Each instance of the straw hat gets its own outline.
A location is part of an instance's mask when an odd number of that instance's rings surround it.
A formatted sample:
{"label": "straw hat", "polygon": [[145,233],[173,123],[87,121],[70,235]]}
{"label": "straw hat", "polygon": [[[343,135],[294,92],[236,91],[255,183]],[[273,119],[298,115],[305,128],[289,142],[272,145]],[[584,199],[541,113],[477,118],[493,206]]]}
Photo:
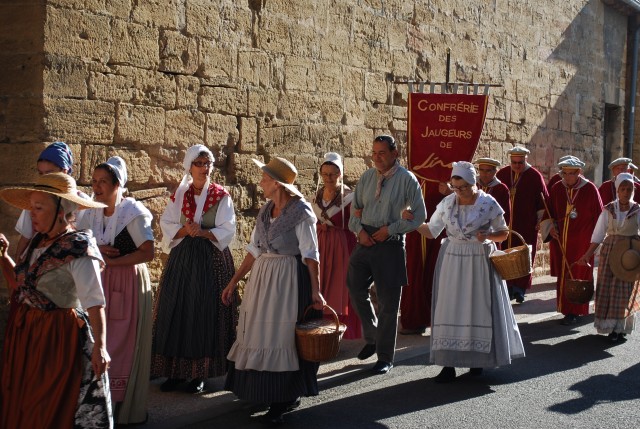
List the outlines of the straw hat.
{"label": "straw hat", "polygon": [[296,167],[290,162],[284,158],[278,157],[273,157],[267,165],[256,159],[252,159],[256,165],[260,168],[267,174],[296,196],[303,197],[302,193],[293,185],[298,173]]}
{"label": "straw hat", "polygon": [[609,255],[609,264],[614,276],[624,281],[632,282],[636,281],[640,275],[640,239],[629,237],[625,237],[614,244]]}
{"label": "straw hat", "polygon": [[79,210],[91,208],[102,208],[107,207],[106,205],[92,200],[83,198],[79,196],[75,180],[70,176],[64,173],[57,172],[39,176],[35,184],[19,187],[7,188],[0,191],[0,198],[12,205],[23,210],[31,210],[30,198],[30,194],[35,191],[54,195],[76,204]]}

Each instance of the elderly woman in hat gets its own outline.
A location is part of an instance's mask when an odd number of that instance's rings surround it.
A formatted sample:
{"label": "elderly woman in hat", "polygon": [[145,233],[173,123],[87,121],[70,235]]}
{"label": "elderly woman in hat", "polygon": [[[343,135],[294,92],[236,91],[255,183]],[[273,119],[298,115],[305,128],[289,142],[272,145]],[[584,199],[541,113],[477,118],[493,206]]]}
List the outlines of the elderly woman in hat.
{"label": "elderly woman in hat", "polygon": [[[300,404],[300,396],[318,395],[317,374],[318,364],[299,359],[295,342],[295,324],[302,318],[306,307],[313,304],[315,310],[321,310],[325,301],[320,291],[318,262],[319,258],[316,225],[317,220],[310,205],[293,184],[297,174],[295,166],[285,158],[275,157],[266,165],[259,161],[253,160],[262,170],[260,185],[268,201],[259,211],[246,256],[240,267],[223,292],[223,302],[230,304],[238,282],[250,271],[250,276],[244,290],[236,341],[228,356],[230,364],[225,387],[241,399],[269,404],[269,410],[262,418],[269,423],[281,423],[285,412],[292,410]],[[312,318],[320,314],[309,314]]]}
{"label": "elderly woman in hat", "polygon": [[614,343],[625,340],[625,335],[631,333],[635,327],[635,320],[640,307],[640,205],[633,200],[634,192],[634,177],[628,173],[621,173],[616,176],[615,184],[617,198],[605,206],[599,217],[591,238],[591,245],[576,263],[587,266],[594,253],[601,243],[595,302],[595,327],[598,333],[607,334],[610,341]]}
{"label": "elderly woman in hat", "polygon": [[356,339],[362,337],[362,327],[359,319],[349,300],[349,295],[346,283],[346,279],[349,257],[356,244],[356,237],[348,228],[348,223],[353,195],[353,191],[342,182],[343,170],[343,163],[340,154],[330,152],[325,155],[320,168],[320,174],[323,184],[318,190],[311,203],[314,213],[318,219],[317,228],[320,257],[320,279],[321,291],[329,306],[335,310],[341,322],[347,326],[344,339]]}
{"label": "elderly woman in hat", "polygon": [[504,217],[504,211],[492,196],[477,188],[476,171],[472,163],[461,161],[453,164],[450,186],[454,193],[446,197],[437,207],[429,222],[420,226],[418,232],[430,239],[437,237],[446,228],[447,236],[441,247],[435,271],[432,304],[432,321],[430,362],[444,367],[433,381],[447,383],[456,379],[455,367],[469,367],[471,375],[480,375],[484,369],[510,364],[512,358],[524,357],[524,349],[505,283],[493,267],[489,259],[490,253],[496,249],[496,244],[506,239],[508,230]]}
{"label": "elderly woman in hat", "polygon": [[111,405],[106,371],[111,360],[107,351],[104,307],[105,300],[101,285],[100,270],[103,263],[99,250],[90,232],[75,230],[68,220],[75,209],[102,208],[103,204],[79,197],[75,181],[63,172],[41,175],[34,186],[10,188],[0,191],[0,198],[19,209],[30,210],[31,223],[35,233],[26,250],[15,265],[6,253],[8,243],[6,237],[0,233],[0,248],[3,270],[14,267],[13,283],[18,305],[7,329],[3,352],[0,425],[3,429],[56,427],[105,428],[112,426]]}
{"label": "elderly woman in hat", "polygon": [[[593,280],[593,270],[573,264],[584,254],[590,244],[590,238],[596,223],[597,217],[593,214],[602,212],[602,205],[597,188],[581,174],[585,163],[574,157],[561,161],[558,165],[561,169],[562,181],[555,184],[549,194],[548,211],[545,215],[545,220],[551,219],[550,234],[557,243],[559,252],[554,250],[551,261],[551,270],[557,277],[557,311],[565,315],[561,322],[565,325],[572,325],[577,323],[580,315],[587,315],[589,311],[589,304],[577,304],[570,301],[566,298],[565,287],[566,281],[573,275],[574,279],[587,280]],[[571,274],[567,266],[571,266]]]}
{"label": "elderly woman in hat", "polygon": [[211,181],[210,177],[213,170],[214,156],[208,148],[202,145],[194,145],[187,150],[183,163],[184,177],[169,202],[160,220],[163,235],[162,248],[169,256],[160,281],[155,312],[152,365],[152,375],[168,378],[160,387],[162,391],[174,391],[186,379],[191,379],[186,390],[191,393],[203,392],[205,379],[224,375],[227,367],[226,357],[235,337],[236,313],[235,300],[232,306],[222,304],[221,293],[234,274],[234,265],[229,246],[235,234],[236,220],[232,200],[225,188]]}
{"label": "elderly woman in hat", "polygon": [[107,266],[102,272],[102,283],[106,300],[107,329],[109,333],[107,340],[107,348],[112,358],[109,374],[112,400],[115,404],[114,419],[118,424],[142,423],[146,418],[146,400],[148,391],[151,350],[152,300],[151,284],[146,264],[154,258],[154,239],[151,227],[152,215],[144,205],[129,197],[123,198],[127,177],[127,169],[123,158],[115,156],[94,168],[92,179],[92,187],[95,200],[108,206],[104,208],[88,210],[78,223],[78,229],[91,229]]}

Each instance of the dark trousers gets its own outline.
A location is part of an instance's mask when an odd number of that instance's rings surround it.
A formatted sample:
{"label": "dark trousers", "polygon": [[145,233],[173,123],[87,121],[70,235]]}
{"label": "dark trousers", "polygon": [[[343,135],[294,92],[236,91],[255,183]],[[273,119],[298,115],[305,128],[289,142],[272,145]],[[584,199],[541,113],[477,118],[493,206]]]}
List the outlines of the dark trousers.
{"label": "dark trousers", "polygon": [[[361,320],[365,339],[368,344],[375,343],[378,359],[387,362],[393,362],[396,342],[399,309],[402,286],[407,285],[406,260],[406,255],[403,241],[388,241],[369,247],[358,245],[351,255],[347,276],[347,282],[352,304]],[[375,283],[378,300],[378,315],[376,315],[368,293],[372,283]]]}

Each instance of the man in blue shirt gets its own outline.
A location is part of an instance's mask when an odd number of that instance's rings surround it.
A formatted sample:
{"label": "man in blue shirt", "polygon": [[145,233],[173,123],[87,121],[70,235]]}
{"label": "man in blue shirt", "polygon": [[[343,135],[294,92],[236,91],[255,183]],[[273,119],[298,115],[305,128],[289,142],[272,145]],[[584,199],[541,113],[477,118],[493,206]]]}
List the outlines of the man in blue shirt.
{"label": "man in blue shirt", "polygon": [[[378,360],[371,372],[377,374],[385,374],[393,367],[397,330],[397,319],[402,287],[407,284],[406,258],[404,244],[404,235],[420,226],[426,220],[426,211],[420,186],[415,176],[398,163],[398,150],[394,138],[385,134],[374,138],[372,149],[372,159],[374,166],[363,174],[356,187],[352,204],[353,208],[348,227],[358,237],[358,244],[351,256],[347,276],[347,283],[352,303],[362,322],[364,337],[367,343],[358,356],[362,361],[377,353]],[[375,282],[378,301],[378,317],[374,312],[369,295],[369,287]],[[401,214],[404,209],[412,210],[413,220],[402,219]]]}

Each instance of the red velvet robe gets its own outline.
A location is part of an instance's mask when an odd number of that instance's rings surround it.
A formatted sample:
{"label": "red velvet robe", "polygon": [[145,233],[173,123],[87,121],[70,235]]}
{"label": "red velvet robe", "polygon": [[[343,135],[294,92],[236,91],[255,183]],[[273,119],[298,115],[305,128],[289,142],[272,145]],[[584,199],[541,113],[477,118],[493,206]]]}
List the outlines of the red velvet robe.
{"label": "red velvet robe", "polygon": [[[444,231],[438,238],[431,240],[427,239],[417,232],[414,231],[406,235],[406,247],[408,285],[403,287],[400,308],[400,322],[403,329],[419,329],[430,326],[431,318],[431,306],[433,283],[433,276],[442,238],[446,235]],[[424,182],[423,191],[428,220],[434,212],[437,205],[444,197],[438,190],[438,182]]]}
{"label": "red velvet robe", "polygon": [[[535,259],[538,237],[537,222],[537,212],[544,209],[544,199],[548,197],[547,189],[543,178],[540,172],[531,166],[516,178],[509,165],[497,171],[496,177],[510,189],[511,208],[509,228],[518,232],[532,248],[532,264]],[[531,288],[532,274],[524,277],[506,282],[509,287],[517,287],[523,289]],[[511,236],[508,240],[502,243],[502,248],[509,248],[521,245],[520,239]]]}
{"label": "red velvet robe", "polygon": [[[577,186],[572,189],[568,189],[563,182],[556,183],[551,190],[548,203],[550,213],[555,222],[562,244],[566,251],[567,262],[571,265],[581,257],[590,245],[592,233],[603,207],[598,190],[594,184],[585,179],[581,178]],[[574,304],[568,301],[564,294],[564,287],[566,280],[571,278],[566,266],[563,262],[562,252],[559,247],[551,259],[552,271],[557,275],[557,311],[563,314],[584,315],[589,313],[589,304]],[[571,271],[575,279],[586,280],[593,280],[593,268],[574,264]],[[569,203],[570,198],[574,200],[573,207],[577,213],[576,219],[571,219],[569,215],[572,207]],[[590,261],[593,266],[593,256]]]}
{"label": "red velvet robe", "polygon": [[[602,183],[602,185],[598,189],[603,206],[615,200],[616,196],[615,188],[615,184],[612,180],[608,180]],[[634,181],[634,200],[640,199],[640,183]]]}

